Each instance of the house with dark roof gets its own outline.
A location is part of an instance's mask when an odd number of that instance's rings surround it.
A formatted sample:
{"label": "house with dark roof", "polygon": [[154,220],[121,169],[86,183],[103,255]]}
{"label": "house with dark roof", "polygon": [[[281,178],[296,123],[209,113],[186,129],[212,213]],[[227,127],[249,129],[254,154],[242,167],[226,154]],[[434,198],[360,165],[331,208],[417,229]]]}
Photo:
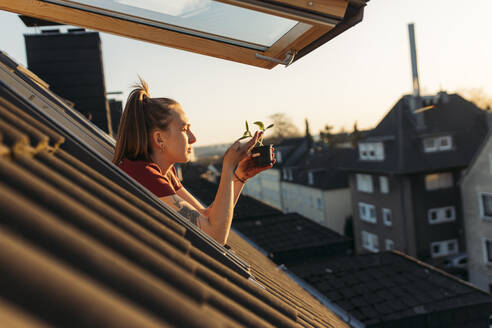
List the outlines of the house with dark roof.
{"label": "house with dark roof", "polygon": [[[463,218],[465,229],[466,252],[467,256],[457,260],[464,261],[466,265],[461,265],[463,267],[467,266],[469,281],[480,288],[487,291],[492,292],[492,140],[490,132],[459,182],[461,191],[463,214]],[[461,266],[460,263],[449,262],[449,265]]]}
{"label": "house with dark roof", "polygon": [[408,327],[431,328],[429,327],[468,328],[489,327],[489,318],[492,312],[492,296],[470,284],[436,268],[397,251],[351,256],[332,257],[321,260],[308,261],[288,268],[323,295],[319,297],[354,327],[389,327],[393,328]]}
{"label": "house with dark roof", "polygon": [[324,226],[325,226],[343,235],[346,218],[351,215],[352,211],[348,181],[348,175],[346,171],[341,168],[355,160],[356,151],[352,148],[342,148],[329,147],[310,151],[298,165],[294,173],[282,177],[282,182],[281,186],[285,212],[297,212]]}
{"label": "house with dark roof", "polygon": [[284,177],[292,177],[294,172],[298,169],[299,164],[312,148],[313,142],[312,138],[308,133],[304,137],[286,138],[279,145],[274,145],[275,149],[275,156],[277,161],[275,165],[272,169],[263,172],[248,180],[248,184],[243,189],[243,194],[251,196],[277,208],[289,212],[285,208],[285,203],[282,197],[282,189],[281,182]]}
{"label": "house with dark roof", "polygon": [[373,130],[358,145],[358,158],[348,167],[354,217],[354,233],[357,253],[396,249],[420,259],[437,263],[447,256],[465,251],[461,196],[457,182],[463,171],[469,163],[488,132],[487,113],[456,94],[441,92],[435,95],[421,97],[403,96]]}

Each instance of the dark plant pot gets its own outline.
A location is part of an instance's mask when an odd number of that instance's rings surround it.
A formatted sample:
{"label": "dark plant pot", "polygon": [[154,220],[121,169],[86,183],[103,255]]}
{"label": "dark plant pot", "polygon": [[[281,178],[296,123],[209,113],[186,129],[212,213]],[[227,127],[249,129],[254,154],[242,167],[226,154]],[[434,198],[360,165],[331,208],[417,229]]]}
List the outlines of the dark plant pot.
{"label": "dark plant pot", "polygon": [[273,150],[272,145],[266,145],[262,146],[257,146],[252,149],[252,154],[253,154],[259,153],[260,155],[261,156],[253,157],[254,164],[258,167],[264,167],[270,165],[273,161]]}

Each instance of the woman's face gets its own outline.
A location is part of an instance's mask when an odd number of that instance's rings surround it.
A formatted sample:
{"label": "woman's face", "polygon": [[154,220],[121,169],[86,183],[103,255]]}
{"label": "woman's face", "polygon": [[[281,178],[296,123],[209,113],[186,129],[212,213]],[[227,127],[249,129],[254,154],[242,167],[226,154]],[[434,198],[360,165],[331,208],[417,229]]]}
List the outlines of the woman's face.
{"label": "woman's face", "polygon": [[192,149],[191,145],[197,141],[194,135],[191,131],[189,122],[186,115],[180,106],[176,105],[173,111],[173,117],[168,127],[167,131],[163,131],[164,139],[164,149],[162,154],[166,160],[175,163],[183,163],[188,162],[191,158]]}

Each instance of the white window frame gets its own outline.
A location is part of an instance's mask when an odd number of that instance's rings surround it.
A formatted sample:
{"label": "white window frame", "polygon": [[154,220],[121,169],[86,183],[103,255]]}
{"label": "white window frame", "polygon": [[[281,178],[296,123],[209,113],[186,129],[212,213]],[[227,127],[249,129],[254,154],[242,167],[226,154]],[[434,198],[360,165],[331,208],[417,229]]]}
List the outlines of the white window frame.
{"label": "white window frame", "polygon": [[[456,219],[456,210],[454,206],[446,206],[448,207],[433,208],[429,209],[428,212],[428,223],[431,224],[436,224],[455,221]],[[451,216],[449,217],[446,216],[446,212],[447,210],[451,210]],[[436,213],[436,219],[432,219],[432,213]]]}
{"label": "white window frame", "polygon": [[361,231],[362,245],[363,248],[368,250],[372,252],[379,252],[379,239],[377,235],[375,234],[364,231]]}
{"label": "white window frame", "polygon": [[372,175],[368,174],[364,174],[358,173],[357,172],[356,177],[357,190],[363,192],[369,193],[373,193],[374,189],[373,179]]}
{"label": "white window frame", "polygon": [[492,193],[484,192],[478,192],[479,209],[480,213],[480,218],[485,221],[492,221],[492,216],[489,216],[485,214],[483,198],[483,196],[487,196],[492,197]]}
{"label": "white window frame", "polygon": [[[483,240],[482,244],[483,248],[484,263],[489,266],[492,266],[492,261],[489,261],[489,258],[487,248],[487,242],[488,242],[492,243],[492,239],[491,239],[484,237]],[[492,253],[490,257],[492,258]]]}
{"label": "white window frame", "polygon": [[[392,213],[391,209],[386,208],[382,208],[382,216],[384,225],[388,226],[392,226]],[[390,221],[387,220],[389,214]]]}
{"label": "white window frame", "polygon": [[385,194],[389,193],[389,181],[387,176],[379,176],[379,182],[380,192]]}
{"label": "white window frame", "polygon": [[[431,257],[434,258],[446,256],[456,254],[459,252],[459,247],[458,240],[456,239],[450,239],[452,240],[448,240],[433,242],[430,245],[430,247]],[[435,245],[439,245],[440,249],[441,250],[437,253],[434,252],[433,249]],[[454,251],[449,251],[449,245],[451,242],[454,246]]]}
{"label": "white window frame", "polygon": [[[377,218],[376,209],[374,205],[369,204],[361,202],[358,203],[359,209],[359,215],[361,220],[367,222],[376,224],[377,222]],[[371,209],[374,214],[374,216],[370,216],[371,211]],[[361,213],[363,208],[365,210],[365,214]]]}
{"label": "white window frame", "polygon": [[308,183],[309,185],[313,185],[314,183],[314,177],[313,172],[308,172]]}
{"label": "white window frame", "polygon": [[384,144],[381,142],[374,142],[372,143],[364,142],[358,144],[359,152],[359,156],[360,160],[382,161],[385,159],[384,148]]}
{"label": "white window frame", "polygon": [[395,245],[394,241],[390,239],[386,239],[385,242],[385,250],[389,251],[394,250],[395,247],[393,246]]}
{"label": "white window frame", "polygon": [[426,190],[430,191],[440,189],[445,189],[450,188],[454,186],[454,181],[452,172],[440,172],[442,173],[437,173],[429,174],[425,175],[424,179],[425,181],[425,186]]}
{"label": "white window frame", "polygon": [[[453,140],[451,136],[450,135],[447,135],[443,136],[431,137],[423,138],[423,144],[424,152],[429,153],[441,151],[451,150],[453,147]],[[442,140],[447,140],[447,145],[441,145]],[[428,141],[432,141],[432,146],[426,143],[430,142]]]}

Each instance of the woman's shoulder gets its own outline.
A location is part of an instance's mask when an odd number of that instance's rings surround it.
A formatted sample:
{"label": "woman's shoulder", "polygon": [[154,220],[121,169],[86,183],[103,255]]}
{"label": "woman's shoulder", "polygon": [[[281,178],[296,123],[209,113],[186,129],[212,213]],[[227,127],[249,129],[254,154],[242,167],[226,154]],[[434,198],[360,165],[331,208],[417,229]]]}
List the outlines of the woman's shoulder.
{"label": "woman's shoulder", "polygon": [[162,176],[162,172],[160,168],[157,164],[150,162],[142,160],[132,160],[125,158],[118,166],[124,171],[131,175],[130,173],[139,174],[137,173],[143,174],[147,173],[148,174],[154,174]]}

